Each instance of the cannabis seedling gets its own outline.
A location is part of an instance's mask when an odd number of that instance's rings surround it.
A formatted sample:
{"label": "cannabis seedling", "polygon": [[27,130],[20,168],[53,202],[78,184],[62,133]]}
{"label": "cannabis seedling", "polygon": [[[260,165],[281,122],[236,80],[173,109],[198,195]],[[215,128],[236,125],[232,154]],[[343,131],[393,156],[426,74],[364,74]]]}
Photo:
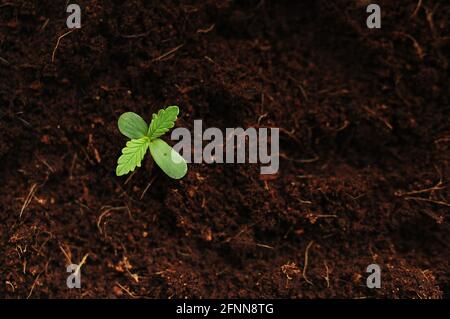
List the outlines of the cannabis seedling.
{"label": "cannabis seedling", "polygon": [[159,138],[173,128],[180,109],[176,106],[170,106],[165,109],[161,109],[157,114],[153,114],[151,122],[149,126],[142,117],[132,112],[128,112],[121,115],[118,121],[118,125],[120,132],[131,140],[126,143],[126,147],[122,149],[122,154],[119,158],[117,163],[116,174],[118,176],[126,175],[137,167],[141,167],[141,163],[149,148],[151,155],[158,166],[170,177],[176,179],[180,179],[186,175],[187,171],[187,164],[183,157],[164,141]]}

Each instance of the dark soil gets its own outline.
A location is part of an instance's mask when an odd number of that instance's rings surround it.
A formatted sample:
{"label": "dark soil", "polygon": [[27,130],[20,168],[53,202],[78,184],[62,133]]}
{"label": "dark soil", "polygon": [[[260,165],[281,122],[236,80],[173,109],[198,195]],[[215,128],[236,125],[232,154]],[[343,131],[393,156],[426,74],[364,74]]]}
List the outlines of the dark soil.
{"label": "dark soil", "polygon": [[[63,37],[51,61],[57,38],[67,32],[65,1],[0,1],[0,297],[9,298],[115,298],[174,298],[195,297],[356,298],[377,297],[400,298],[450,298],[449,144],[450,140],[449,109],[450,5],[440,1],[401,1],[380,0],[383,19],[380,31],[366,28],[366,1],[267,1],[119,1],[76,1],[82,8],[82,28]],[[132,110],[147,119],[161,107],[179,104],[182,114],[176,125],[192,128],[194,119],[203,119],[206,126],[229,127],[280,127],[281,169],[276,176],[261,178],[258,165],[189,164],[189,174],[181,181],[171,180],[156,167],[140,168],[130,179],[115,177],[115,163],[126,140],[118,131],[116,123],[121,113]],[[66,265],[79,262],[88,254],[82,269],[82,290],[66,288]],[[382,269],[382,289],[366,288],[366,266],[377,262]]]}

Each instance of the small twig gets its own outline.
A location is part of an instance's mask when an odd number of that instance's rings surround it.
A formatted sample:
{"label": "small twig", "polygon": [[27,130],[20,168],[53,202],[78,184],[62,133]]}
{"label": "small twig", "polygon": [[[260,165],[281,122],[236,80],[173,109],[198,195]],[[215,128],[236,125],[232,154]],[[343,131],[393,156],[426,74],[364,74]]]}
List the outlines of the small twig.
{"label": "small twig", "polygon": [[124,183],[124,185],[127,185],[131,180],[136,173],[138,171],[136,170],[132,172],[129,176]]}
{"label": "small twig", "polygon": [[31,128],[32,126],[29,122],[19,116],[16,117],[28,128]]}
{"label": "small twig", "polygon": [[426,18],[431,30],[433,35],[436,35],[436,33],[434,21],[433,19],[436,8],[437,10],[438,4],[436,4],[434,8],[430,10],[429,8],[425,8],[426,14]]}
{"label": "small twig", "polygon": [[385,119],[377,114],[375,111],[364,105],[362,107],[373,117],[379,120],[384,123],[389,130],[393,130],[393,126]]}
{"label": "small twig", "polygon": [[351,121],[345,120],[344,119],[344,123],[339,127],[335,128],[331,128],[333,131],[338,132],[339,132],[345,129],[349,126],[350,122]]}
{"label": "small twig", "polygon": [[12,291],[14,294],[15,290],[15,286],[9,281],[4,282],[12,288]]}
{"label": "small twig", "polygon": [[78,156],[76,152],[75,155],[73,157],[69,171],[69,180],[72,180],[73,178],[73,171],[74,171],[77,159]]}
{"label": "small twig", "polygon": [[32,285],[28,295],[26,298],[27,299],[29,299],[31,296],[35,287],[35,286],[37,283],[42,273],[42,272],[38,274]]}
{"label": "small twig", "polygon": [[135,298],[133,299],[140,298],[134,294],[128,289],[120,284],[121,283],[116,282],[116,283],[120,289],[121,289],[127,293],[130,297]]}
{"label": "small twig", "polygon": [[446,186],[441,186],[442,184],[441,180],[438,184],[432,187],[420,190],[416,190],[408,192],[396,192],[395,195],[399,197],[407,196],[412,195],[420,194],[437,190],[441,190],[446,188]]}
{"label": "small twig", "polygon": [[260,126],[261,122],[264,118],[268,116],[269,113],[265,113],[263,114],[258,117],[257,124],[258,128]]}
{"label": "small twig", "polygon": [[54,62],[57,49],[58,49],[61,39],[68,35],[78,29],[73,29],[65,33],[58,38],[57,42],[52,54],[52,63]]}
{"label": "small twig", "polygon": [[213,24],[209,27],[204,29],[199,29],[198,28],[197,33],[209,33],[211,31],[215,28],[215,24]]}
{"label": "small twig", "polygon": [[[444,183],[442,174],[440,170],[435,166],[435,170],[436,169],[439,176],[439,181],[434,186],[423,189],[416,190],[405,192],[398,191],[393,194],[396,196],[401,197],[405,199],[406,200],[413,200],[433,203],[436,204],[446,206],[450,206],[449,202],[436,200],[431,199],[431,197],[434,193],[436,191],[442,190],[447,188],[448,187]],[[423,194],[426,193],[430,193],[430,198],[426,198],[415,196],[410,196],[412,195],[416,195]]]}
{"label": "small twig", "polygon": [[300,90],[300,93],[301,91],[303,98],[306,100],[304,101],[308,101],[308,96],[304,88],[293,76],[289,75],[288,74],[288,78],[289,78],[297,85]]}
{"label": "small twig", "polygon": [[59,247],[62,252],[67,260],[68,264],[73,264],[72,262],[70,250],[69,249],[69,253],[67,253],[63,247],[61,246],[63,245],[59,245]]}
{"label": "small twig", "polygon": [[310,205],[314,203],[312,201],[304,200],[300,198],[297,198],[297,201],[302,204],[306,204]]}
{"label": "small twig", "polygon": [[310,159],[294,159],[289,157],[285,154],[284,153],[280,153],[279,156],[284,159],[294,162],[299,163],[312,163],[316,162],[320,160],[320,157],[318,156],[315,157]]}
{"label": "small twig", "polygon": [[443,143],[450,142],[450,136],[447,137],[446,135],[445,137],[439,138],[434,141],[435,144],[437,145],[441,143]]}
{"label": "small twig", "polygon": [[53,168],[46,160],[41,158],[40,156],[36,155],[36,158],[49,169],[51,173],[55,173],[55,170]]}
{"label": "small twig", "polygon": [[211,58],[208,56],[204,56],[205,59],[209,62],[219,67],[221,66]]}
{"label": "small twig", "polygon": [[445,55],[441,53],[439,46],[436,44],[446,41],[448,42],[449,38],[450,37],[442,37],[440,36],[435,28],[434,18],[434,14],[438,7],[439,7],[439,3],[437,3],[432,9],[425,7],[426,17],[426,19],[428,23],[432,33],[433,38],[437,41],[432,41],[432,46],[436,49],[437,53],[437,55],[442,62],[444,70],[445,69],[447,69],[449,63],[448,60]]}
{"label": "small twig", "polygon": [[420,197],[406,197],[403,199],[407,200],[411,200],[427,202],[445,206],[450,207],[450,203],[443,201],[434,200]]}
{"label": "small twig", "polygon": [[0,5],[0,9],[1,8],[8,6],[15,7],[14,3],[10,2],[6,2],[8,3],[4,3]]}
{"label": "small twig", "polygon": [[395,80],[395,91],[397,95],[406,105],[411,106],[411,102],[405,97],[402,91],[403,91],[401,87],[400,87],[402,83],[401,82],[402,78],[401,76],[397,74]]}
{"label": "small twig", "polygon": [[411,40],[412,42],[416,52],[420,60],[423,60],[426,54],[425,55],[424,51],[416,39],[412,36],[408,34],[401,32],[397,32],[397,31],[393,34],[399,35],[403,37],[405,37]]}
{"label": "small twig", "polygon": [[38,31],[41,32],[45,29],[50,21],[50,20],[51,19],[47,18],[44,23],[39,29]]}
{"label": "small twig", "polygon": [[272,250],[275,248],[273,247],[268,245],[262,244],[256,244],[256,246]]}
{"label": "small twig", "polygon": [[27,196],[23,205],[20,211],[19,218],[19,219],[21,218],[23,213],[25,210],[29,205],[30,204],[33,197],[35,193],[37,186],[36,182],[35,184],[33,184],[28,195]]}
{"label": "small twig", "polygon": [[129,39],[132,39],[144,37],[148,36],[151,32],[152,31],[148,31],[143,33],[138,34],[126,35],[121,35],[121,37]]}
{"label": "small twig", "polygon": [[411,13],[410,19],[412,19],[416,17],[419,11],[422,6],[423,0],[418,0],[418,2],[415,9],[412,14]]}
{"label": "small twig", "polygon": [[105,211],[101,213],[97,221],[97,227],[99,230],[100,234],[103,234],[103,231],[100,225],[102,220],[105,215],[113,211],[117,211],[128,210],[128,207],[125,206],[121,207],[116,207],[106,206],[101,209]]}
{"label": "small twig", "polygon": [[242,228],[237,234],[224,240],[223,243],[227,243],[236,238],[237,238],[244,233],[250,229],[258,223],[252,223],[254,224],[247,225]]}
{"label": "small twig", "polygon": [[310,247],[314,244],[314,241],[311,241],[306,248],[304,256],[304,261],[303,274],[302,272],[303,277],[307,283],[311,284],[309,285],[315,285],[307,278],[306,273],[306,272],[308,264],[308,256]]}
{"label": "small twig", "polygon": [[1,62],[6,65],[9,65],[10,64],[9,61],[8,61],[2,57],[0,57],[0,62]]}
{"label": "small twig", "polygon": [[140,200],[142,200],[150,187],[153,183],[157,177],[157,175],[155,175],[150,181],[146,187],[141,195]]}
{"label": "small twig", "polygon": [[78,275],[82,267],[86,262],[87,259],[89,255],[89,253],[88,253],[86,254],[85,254],[81,261],[78,265],[75,272],[73,273],[76,275]]}
{"label": "small twig", "polygon": [[329,288],[330,287],[329,268],[326,261],[324,261],[324,265],[326,270],[326,274],[324,278],[327,284],[327,288]]}
{"label": "small twig", "polygon": [[177,51],[185,45],[183,44],[182,44],[178,46],[161,55],[156,58],[153,59],[152,62],[160,61],[176,52]]}
{"label": "small twig", "polygon": [[49,264],[51,260],[48,260],[44,269],[37,275],[35,280],[34,281],[32,285],[29,293],[26,299],[29,299],[31,296],[35,287],[38,282],[39,279],[42,274],[43,273],[47,271],[48,267]]}

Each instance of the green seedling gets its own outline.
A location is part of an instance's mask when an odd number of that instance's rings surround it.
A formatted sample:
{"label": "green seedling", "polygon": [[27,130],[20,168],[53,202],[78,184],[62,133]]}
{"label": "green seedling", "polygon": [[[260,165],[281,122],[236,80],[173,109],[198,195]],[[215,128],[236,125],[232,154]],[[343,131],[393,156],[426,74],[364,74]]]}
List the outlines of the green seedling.
{"label": "green seedling", "polygon": [[158,166],[170,177],[174,179],[181,179],[187,174],[187,164],[183,157],[164,141],[160,137],[174,127],[179,111],[178,106],[170,106],[165,109],[161,109],[157,114],[153,114],[151,122],[149,126],[142,117],[132,112],[128,112],[121,115],[118,121],[118,128],[122,134],[131,139],[122,150],[122,154],[118,159],[116,171],[116,176],[122,176],[134,171],[137,167],[141,167],[141,163],[149,149],[152,157]]}

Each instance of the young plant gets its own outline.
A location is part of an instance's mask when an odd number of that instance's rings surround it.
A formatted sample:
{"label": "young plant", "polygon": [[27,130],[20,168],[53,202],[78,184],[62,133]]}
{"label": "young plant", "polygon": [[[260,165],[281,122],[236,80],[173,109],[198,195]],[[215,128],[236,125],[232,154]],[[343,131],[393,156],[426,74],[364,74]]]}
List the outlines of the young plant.
{"label": "young plant", "polygon": [[122,134],[131,139],[122,150],[122,154],[119,158],[117,163],[116,174],[118,176],[126,175],[137,167],[141,167],[141,163],[148,149],[150,149],[150,153],[157,165],[170,177],[174,179],[181,179],[187,174],[187,164],[183,157],[164,141],[159,138],[173,128],[180,109],[176,106],[170,106],[165,109],[161,109],[157,114],[153,114],[151,122],[149,126],[142,117],[132,112],[128,112],[121,115],[118,121],[118,128]]}

